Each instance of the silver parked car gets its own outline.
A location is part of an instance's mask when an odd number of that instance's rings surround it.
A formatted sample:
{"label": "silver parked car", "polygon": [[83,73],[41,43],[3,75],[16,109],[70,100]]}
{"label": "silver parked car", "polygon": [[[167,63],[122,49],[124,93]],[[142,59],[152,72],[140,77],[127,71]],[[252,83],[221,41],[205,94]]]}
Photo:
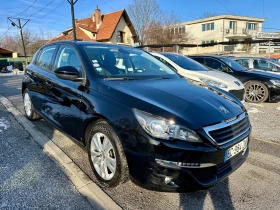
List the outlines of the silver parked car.
{"label": "silver parked car", "polygon": [[234,60],[245,67],[249,69],[259,70],[263,71],[267,71],[271,73],[275,73],[280,74],[280,63],[275,61],[271,59],[259,57],[233,57],[230,59]]}

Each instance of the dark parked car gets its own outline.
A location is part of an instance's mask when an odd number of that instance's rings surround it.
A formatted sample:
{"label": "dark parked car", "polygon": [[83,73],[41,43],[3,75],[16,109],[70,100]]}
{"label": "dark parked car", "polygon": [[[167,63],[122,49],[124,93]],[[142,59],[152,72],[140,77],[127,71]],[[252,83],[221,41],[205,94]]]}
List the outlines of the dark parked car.
{"label": "dark parked car", "polygon": [[236,57],[231,59],[234,60],[246,68],[251,69],[261,70],[266,71],[272,73],[272,72],[276,73],[280,75],[280,63],[277,62],[271,59],[258,57]]}
{"label": "dark parked car", "polygon": [[215,70],[223,71],[228,73],[242,81],[245,87],[245,99],[246,101],[255,103],[267,101],[279,101],[280,97],[280,75],[273,73],[265,72],[261,71],[257,71],[253,69],[248,69],[244,67],[235,61],[226,57],[220,56],[216,56],[201,55],[197,56],[188,56],[191,58],[201,63],[202,64]]}
{"label": "dark parked car", "polygon": [[102,43],[61,41],[43,46],[34,56],[33,61],[27,67],[22,84],[22,91],[26,115],[31,121],[42,117],[77,142],[88,151],[89,161],[96,176],[104,186],[113,187],[128,180],[130,174],[131,179],[143,186],[155,190],[182,191],[209,187],[227,176],[241,165],[248,155],[248,147],[250,130],[250,122],[246,111],[241,102],[223,90],[203,88],[187,83],[186,79],[180,77],[171,69],[151,55],[139,49]]}

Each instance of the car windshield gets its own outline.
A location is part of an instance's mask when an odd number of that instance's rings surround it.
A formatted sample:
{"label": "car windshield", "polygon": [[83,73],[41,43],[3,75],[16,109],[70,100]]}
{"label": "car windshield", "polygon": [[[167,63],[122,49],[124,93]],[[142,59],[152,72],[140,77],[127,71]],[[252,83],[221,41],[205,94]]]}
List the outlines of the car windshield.
{"label": "car windshield", "polygon": [[191,59],[181,55],[177,54],[166,53],[162,53],[162,55],[163,55],[175,63],[182,68],[189,70],[198,71],[208,71],[208,69],[202,65],[195,61]]}
{"label": "car windshield", "polygon": [[180,78],[174,71],[158,60],[151,55],[142,50],[130,47],[113,45],[93,45],[87,44],[89,45],[84,45],[84,49],[94,68],[97,74],[101,77],[109,80],[120,79],[128,80],[137,79],[159,79]]}
{"label": "car windshield", "polygon": [[244,71],[247,70],[247,69],[235,61],[228,58],[223,57],[219,58],[233,69],[236,70]]}

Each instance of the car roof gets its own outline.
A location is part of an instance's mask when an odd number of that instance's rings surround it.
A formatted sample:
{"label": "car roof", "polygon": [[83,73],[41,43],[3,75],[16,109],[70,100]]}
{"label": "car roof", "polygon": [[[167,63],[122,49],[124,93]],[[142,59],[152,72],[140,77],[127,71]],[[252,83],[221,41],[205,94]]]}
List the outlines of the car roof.
{"label": "car roof", "polygon": [[[80,41],[64,40],[60,40],[62,41],[58,41],[49,43],[49,45],[54,44],[69,44],[75,46],[75,45],[77,46],[86,45],[101,46],[116,47],[133,48],[132,46],[122,45],[115,44],[102,42],[98,42],[84,41]],[[137,48],[135,49],[139,49],[139,50],[141,49]]]}
{"label": "car roof", "polygon": [[210,57],[219,58],[223,58],[226,56],[214,55],[191,55],[187,57]]}
{"label": "car roof", "polygon": [[249,56],[238,56],[240,57],[235,57],[232,59],[257,59],[270,60],[267,58],[259,57]]}

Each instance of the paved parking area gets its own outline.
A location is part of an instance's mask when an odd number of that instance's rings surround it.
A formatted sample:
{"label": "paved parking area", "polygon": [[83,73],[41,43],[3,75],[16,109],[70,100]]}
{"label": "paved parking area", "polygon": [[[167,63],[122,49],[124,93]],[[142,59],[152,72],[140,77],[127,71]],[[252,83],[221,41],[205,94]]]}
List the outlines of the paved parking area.
{"label": "paved parking area", "polygon": [[245,101],[245,107],[246,107],[250,117],[250,119],[252,126],[252,136],[255,138],[268,141],[272,141],[280,143],[280,102],[276,103],[259,103],[261,104],[247,103]]}
{"label": "paved parking area", "polygon": [[[279,152],[280,144],[270,144],[253,138],[250,145],[251,151],[248,159],[244,165],[226,179],[208,190],[188,194],[180,193],[165,193],[146,190],[136,185],[130,181],[113,189],[103,189],[108,195],[124,209],[220,209],[280,209],[279,197],[280,189],[280,156]],[[92,180],[96,181],[88,162],[86,152],[66,137],[43,120],[35,121],[36,128],[47,136],[67,154]],[[264,140],[269,141],[266,137],[273,133],[270,129],[269,121],[278,114],[280,103],[275,103],[251,104],[245,103],[249,113],[253,127],[253,136],[258,135],[257,130],[258,125],[267,126],[262,129]],[[0,92],[10,99],[17,108],[22,111],[22,98],[20,94],[20,77],[16,76],[8,80],[0,78]],[[280,122],[276,120],[273,126],[279,130]],[[268,118],[264,117],[268,109],[272,112]],[[275,132],[273,141],[277,141],[277,135]]]}

